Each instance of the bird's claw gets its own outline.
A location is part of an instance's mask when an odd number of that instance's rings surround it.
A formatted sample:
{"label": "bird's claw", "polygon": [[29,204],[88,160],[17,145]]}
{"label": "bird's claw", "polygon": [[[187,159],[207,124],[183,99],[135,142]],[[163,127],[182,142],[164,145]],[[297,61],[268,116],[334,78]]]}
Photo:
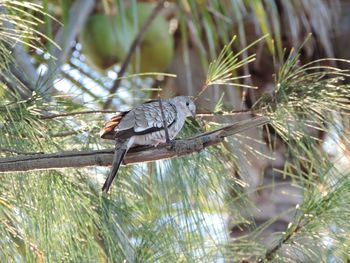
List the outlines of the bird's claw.
{"label": "bird's claw", "polygon": [[174,149],[176,144],[176,140],[169,140],[169,142],[167,142],[167,146],[168,144],[167,148],[170,150]]}
{"label": "bird's claw", "polygon": [[165,144],[166,142],[166,140],[158,139],[157,140],[153,140],[154,144],[154,147],[156,147],[161,144]]}

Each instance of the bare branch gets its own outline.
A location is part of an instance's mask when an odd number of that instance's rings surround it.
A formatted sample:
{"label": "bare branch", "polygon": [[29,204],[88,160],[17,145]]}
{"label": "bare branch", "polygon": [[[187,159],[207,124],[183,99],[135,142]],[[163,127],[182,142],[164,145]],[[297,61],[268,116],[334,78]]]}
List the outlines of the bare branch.
{"label": "bare branch", "polygon": [[[146,162],[171,158],[173,157],[186,155],[191,153],[198,152],[207,147],[218,144],[224,140],[224,138],[233,135],[251,128],[267,124],[270,121],[265,117],[254,117],[254,118],[238,122],[210,132],[204,133],[194,137],[182,140],[175,140],[175,144],[164,144],[157,147],[145,146],[132,148],[125,157],[124,164],[129,164]],[[41,154],[4,158],[0,159],[0,173],[20,171],[25,171],[47,169],[66,168],[70,167],[107,166],[111,166],[114,149],[106,149],[108,150],[85,151],[75,151],[47,154]]]}
{"label": "bare branch", "polygon": [[118,77],[111,88],[109,93],[110,95],[105,104],[103,108],[106,109],[111,105],[113,97],[112,95],[116,92],[120,85],[122,78],[124,75],[130,63],[132,56],[134,53],[137,47],[142,40],[145,32],[146,32],[148,28],[156,17],[158,13],[162,10],[165,0],[160,0],[153,10],[149,17],[147,19],[134,39],[128,51],[128,53],[123,63],[119,72],[118,73]]}
{"label": "bare branch", "polygon": [[[40,119],[50,119],[61,118],[71,116],[81,115],[92,114],[103,114],[114,113],[114,114],[118,111],[112,110],[88,110],[84,111],[80,111],[65,113],[54,114],[46,113],[49,115],[39,116]],[[258,114],[258,112],[250,109],[246,109],[248,110],[231,111],[225,112],[227,111],[221,111],[213,113],[214,112],[200,112],[196,114],[196,116],[201,117],[225,116],[234,116],[242,114]]]}

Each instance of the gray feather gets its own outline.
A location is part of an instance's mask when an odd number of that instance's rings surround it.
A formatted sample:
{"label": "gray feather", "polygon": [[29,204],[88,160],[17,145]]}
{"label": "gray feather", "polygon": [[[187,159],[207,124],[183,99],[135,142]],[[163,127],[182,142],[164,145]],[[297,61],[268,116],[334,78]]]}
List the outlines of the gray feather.
{"label": "gray feather", "polygon": [[[124,117],[116,128],[117,131],[120,132],[131,129],[132,128],[134,132],[143,132],[153,128],[163,128],[163,121],[162,119],[158,101],[154,101],[149,103],[143,104],[133,109]],[[169,102],[165,101],[163,104],[163,107],[167,125],[169,125],[175,121],[177,116],[176,112],[176,108]]]}
{"label": "gray feather", "polygon": [[142,104],[131,110],[115,117],[111,122],[106,124],[105,128],[101,132],[101,137],[106,138],[112,136],[116,139],[116,148],[113,160],[111,172],[108,177],[102,189],[102,190],[107,193],[113,181],[116,176],[121,163],[129,148],[134,145],[156,145],[165,141],[166,138],[164,124],[167,128],[169,137],[171,139],[175,138],[182,128],[185,122],[186,117],[195,115],[195,105],[191,98],[186,96],[180,96],[162,101],[162,106],[164,115],[164,119],[163,119],[159,101],[154,101]]}
{"label": "gray feather", "polygon": [[112,163],[112,167],[110,173],[107,178],[102,188],[102,191],[106,193],[108,192],[111,185],[113,181],[117,175],[118,171],[122,161],[123,161],[124,157],[127,152],[128,148],[128,140],[124,141],[125,142],[120,142],[120,140],[117,140],[116,143],[116,148],[114,154]]}

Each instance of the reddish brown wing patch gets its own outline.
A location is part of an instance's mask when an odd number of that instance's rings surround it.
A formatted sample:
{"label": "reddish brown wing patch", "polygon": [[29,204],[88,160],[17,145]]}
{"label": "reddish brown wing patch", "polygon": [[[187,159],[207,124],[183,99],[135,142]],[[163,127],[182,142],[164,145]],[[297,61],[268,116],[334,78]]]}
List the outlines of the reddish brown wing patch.
{"label": "reddish brown wing patch", "polygon": [[119,112],[114,116],[112,117],[110,121],[106,122],[104,127],[101,129],[100,133],[100,137],[104,139],[108,139],[113,140],[115,139],[115,133],[114,128],[119,124],[122,119],[128,112]]}

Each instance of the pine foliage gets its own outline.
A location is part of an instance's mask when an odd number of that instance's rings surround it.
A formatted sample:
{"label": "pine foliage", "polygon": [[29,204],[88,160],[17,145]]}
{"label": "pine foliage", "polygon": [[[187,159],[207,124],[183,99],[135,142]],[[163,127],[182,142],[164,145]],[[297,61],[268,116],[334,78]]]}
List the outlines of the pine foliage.
{"label": "pine foliage", "polygon": [[[244,170],[239,168],[242,152],[249,151],[259,155],[258,149],[235,149],[236,136],[228,140],[223,144],[186,157],[145,164],[123,167],[108,197],[100,192],[100,186],[108,170],[100,167],[0,174],[0,262],[212,262],[224,260],[236,262],[242,260],[268,262],[322,262],[328,260],[346,260],[350,252],[350,244],[348,238],[350,231],[350,182],[347,174],[339,171],[320,148],[321,143],[317,137],[310,135],[310,129],[326,132],[333,130],[343,135],[341,121],[348,118],[350,86],[343,81],[349,73],[332,65],[332,60],[320,60],[301,66],[298,52],[293,50],[275,74],[275,91],[262,96],[252,109],[255,114],[267,116],[270,120],[270,125],[288,146],[290,158],[281,174],[291,179],[297,188],[302,190],[303,202],[296,207],[294,219],[284,232],[272,234],[276,241],[272,246],[264,243],[264,230],[278,218],[274,218],[259,226],[246,214],[254,207],[245,193]],[[97,138],[97,134],[104,121],[101,114],[86,114],[46,118],[49,114],[66,113],[88,110],[86,106],[64,96],[54,96],[48,101],[35,91],[27,100],[14,92],[10,92],[6,82],[0,81],[0,156],[4,157],[42,152],[46,153],[67,150],[100,149],[113,146]],[[232,71],[252,61],[253,57],[234,56],[227,45],[214,63],[209,65],[207,85],[216,84],[234,84],[240,77],[233,77]],[[248,233],[235,239],[230,238],[226,226],[228,214],[234,214],[236,221],[250,226]],[[191,136],[203,129],[214,129],[215,124],[199,119],[204,128],[187,123],[181,137]],[[5,62],[2,66],[13,63],[8,45],[0,45],[0,56]],[[2,77],[11,74],[6,68],[0,68]],[[4,1],[5,5],[23,3],[15,1]],[[190,0],[190,9],[198,7]],[[37,11],[37,5],[25,7]],[[16,37],[22,39],[18,34],[24,30],[20,26]],[[267,37],[269,47],[275,46]],[[234,176],[234,168],[241,176]],[[264,12],[258,5],[256,11]],[[227,193],[234,193],[234,198]]]}

